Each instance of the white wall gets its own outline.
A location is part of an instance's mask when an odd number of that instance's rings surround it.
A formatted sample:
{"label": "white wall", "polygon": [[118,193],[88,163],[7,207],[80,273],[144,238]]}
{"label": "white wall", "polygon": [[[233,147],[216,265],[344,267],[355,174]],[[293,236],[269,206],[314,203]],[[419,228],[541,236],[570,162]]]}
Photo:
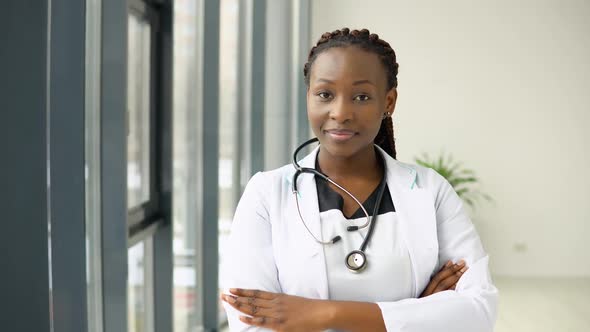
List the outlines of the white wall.
{"label": "white wall", "polygon": [[[324,32],[343,27],[370,29],[392,44],[400,62],[399,98],[394,117],[399,160],[410,161],[422,152],[437,153],[444,149],[475,170],[483,180],[483,190],[495,198],[497,203],[484,205],[473,213],[475,223],[490,255],[492,272],[497,275],[546,276],[590,276],[590,226],[590,110],[590,1],[464,1],[321,0],[312,2],[312,43]],[[519,252],[513,247],[522,242],[527,249]]]}

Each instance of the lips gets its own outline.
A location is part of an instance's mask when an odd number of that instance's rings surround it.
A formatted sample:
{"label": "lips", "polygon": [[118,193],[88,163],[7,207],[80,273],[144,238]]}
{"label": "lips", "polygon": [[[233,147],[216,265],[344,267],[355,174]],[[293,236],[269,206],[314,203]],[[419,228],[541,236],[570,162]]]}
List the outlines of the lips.
{"label": "lips", "polygon": [[343,142],[348,140],[352,138],[356,133],[355,131],[346,129],[331,129],[329,130],[324,130],[327,135],[327,136],[338,142]]}

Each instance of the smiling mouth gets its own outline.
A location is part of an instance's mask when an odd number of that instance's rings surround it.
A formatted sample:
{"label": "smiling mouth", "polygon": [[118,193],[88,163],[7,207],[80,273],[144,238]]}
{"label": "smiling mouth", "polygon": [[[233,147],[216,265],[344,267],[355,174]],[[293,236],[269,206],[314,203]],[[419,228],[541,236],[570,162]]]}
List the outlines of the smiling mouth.
{"label": "smiling mouth", "polygon": [[353,131],[349,130],[327,130],[326,129],[325,134],[332,139],[337,142],[344,142],[349,140],[357,134]]}

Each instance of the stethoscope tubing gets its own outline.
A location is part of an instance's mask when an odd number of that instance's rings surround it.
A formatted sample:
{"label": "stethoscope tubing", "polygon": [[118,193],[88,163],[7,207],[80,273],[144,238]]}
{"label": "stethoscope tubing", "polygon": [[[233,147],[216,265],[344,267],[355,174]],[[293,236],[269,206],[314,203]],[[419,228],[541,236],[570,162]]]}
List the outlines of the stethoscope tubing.
{"label": "stethoscope tubing", "polygon": [[293,193],[298,193],[297,188],[296,181],[298,176],[302,173],[310,173],[316,175],[332,184],[346,193],[350,197],[359,205],[366,217],[366,222],[362,225],[358,226],[358,229],[362,229],[367,227],[370,223],[370,217],[368,213],[362,203],[351,193],[343,187],[318,170],[311,168],[306,168],[299,166],[296,157],[299,151],[304,147],[312,143],[319,141],[317,138],[313,138],[300,145],[295,151],[293,157],[293,164],[297,171],[296,175],[294,176],[292,189]]}
{"label": "stethoscope tubing", "polygon": [[[313,168],[309,168],[301,167],[297,161],[297,153],[307,145],[320,141],[316,138],[312,138],[297,147],[293,154],[293,165],[296,171],[293,177],[292,188],[292,192],[294,195],[299,216],[301,221],[310,235],[319,243],[323,245],[333,244],[339,241],[342,237],[338,236],[329,241],[324,241],[316,237],[311,231],[305,222],[301,213],[298,197],[297,180],[298,176],[304,173],[308,173],[316,175],[322,179],[332,184],[343,191],[359,205],[368,220],[362,226],[348,226],[347,231],[355,231],[369,226],[368,232],[363,241],[359,250],[355,250],[347,255],[344,262],[351,272],[357,273],[363,270],[367,265],[366,258],[364,251],[373,233],[375,224],[383,194],[384,194],[386,182],[385,179],[382,180],[379,187],[378,195],[373,214],[371,217],[363,205],[354,195],[321,172]],[[348,259],[354,254],[362,255],[362,264],[359,266],[351,266]]]}

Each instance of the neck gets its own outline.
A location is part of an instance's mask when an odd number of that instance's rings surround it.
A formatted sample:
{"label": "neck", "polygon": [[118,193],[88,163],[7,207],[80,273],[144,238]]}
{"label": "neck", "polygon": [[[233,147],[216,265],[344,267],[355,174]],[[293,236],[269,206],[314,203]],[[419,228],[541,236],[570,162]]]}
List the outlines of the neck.
{"label": "neck", "polygon": [[382,174],[382,170],[381,163],[379,162],[376,149],[371,145],[370,147],[350,157],[341,157],[332,155],[325,149],[320,148],[318,156],[318,162],[322,172],[331,178],[335,179],[350,178],[358,178],[360,177],[368,179],[381,178]]}

